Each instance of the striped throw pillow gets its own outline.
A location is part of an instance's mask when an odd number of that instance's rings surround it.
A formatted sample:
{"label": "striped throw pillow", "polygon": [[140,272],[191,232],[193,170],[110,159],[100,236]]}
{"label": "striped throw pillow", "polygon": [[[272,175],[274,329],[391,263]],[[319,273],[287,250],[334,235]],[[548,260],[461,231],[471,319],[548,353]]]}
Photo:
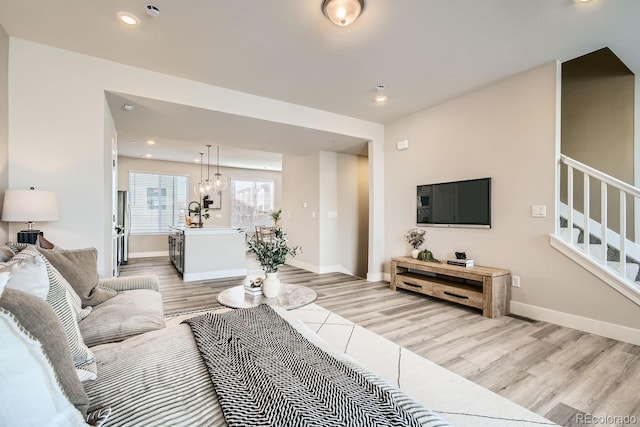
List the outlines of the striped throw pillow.
{"label": "striped throw pillow", "polygon": [[79,330],[78,321],[80,306],[80,300],[66,280],[62,276],[48,261],[45,257],[41,255],[35,246],[28,246],[13,257],[11,261],[36,256],[44,260],[46,266],[49,279],[49,291],[47,295],[46,300],[52,308],[62,323],[69,345],[76,370],[81,381],[92,380],[96,379],[97,368],[94,356],[90,349],[85,345]]}

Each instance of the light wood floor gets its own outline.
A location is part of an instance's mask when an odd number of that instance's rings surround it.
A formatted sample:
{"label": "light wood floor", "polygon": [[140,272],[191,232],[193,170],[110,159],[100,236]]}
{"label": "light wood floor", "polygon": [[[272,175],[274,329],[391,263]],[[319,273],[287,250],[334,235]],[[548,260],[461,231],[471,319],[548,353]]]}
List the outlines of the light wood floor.
{"label": "light wood floor", "polygon": [[[496,319],[486,319],[475,310],[404,291],[391,292],[386,282],[367,282],[363,279],[338,273],[318,274],[284,265],[278,275],[283,281],[312,287],[318,294],[318,304],[464,377],[564,426],[595,425],[578,422],[583,414],[598,416],[634,416],[640,426],[640,347],[547,323],[508,316]],[[254,259],[248,258],[249,276],[245,278],[184,283],[167,258],[131,259],[122,270],[122,275],[158,274],[166,313],[170,314],[192,309],[217,306],[216,297],[220,291],[260,275],[259,265]],[[601,422],[596,425],[627,425]]]}

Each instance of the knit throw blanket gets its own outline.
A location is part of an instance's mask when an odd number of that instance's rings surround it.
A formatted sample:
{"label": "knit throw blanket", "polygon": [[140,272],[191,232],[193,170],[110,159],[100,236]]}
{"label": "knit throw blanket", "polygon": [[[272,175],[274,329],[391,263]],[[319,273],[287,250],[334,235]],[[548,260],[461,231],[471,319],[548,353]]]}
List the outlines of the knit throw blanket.
{"label": "knit throw blanket", "polygon": [[393,388],[381,386],[364,371],[359,372],[325,352],[310,342],[266,304],[254,308],[234,310],[223,314],[208,314],[185,320],[191,327],[198,347],[206,364],[227,423],[231,426],[399,426],[442,425],[434,413],[415,412],[416,404],[410,405],[414,410],[406,409],[399,404]]}

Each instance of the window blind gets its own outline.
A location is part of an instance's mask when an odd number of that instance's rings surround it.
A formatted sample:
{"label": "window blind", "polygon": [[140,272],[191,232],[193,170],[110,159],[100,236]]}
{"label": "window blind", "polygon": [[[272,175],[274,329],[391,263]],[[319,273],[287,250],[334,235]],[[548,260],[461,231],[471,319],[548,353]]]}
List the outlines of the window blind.
{"label": "window blind", "polygon": [[166,233],[169,226],[184,226],[188,199],[188,176],[158,174],[135,172],[129,172],[129,206],[131,218],[131,234]]}

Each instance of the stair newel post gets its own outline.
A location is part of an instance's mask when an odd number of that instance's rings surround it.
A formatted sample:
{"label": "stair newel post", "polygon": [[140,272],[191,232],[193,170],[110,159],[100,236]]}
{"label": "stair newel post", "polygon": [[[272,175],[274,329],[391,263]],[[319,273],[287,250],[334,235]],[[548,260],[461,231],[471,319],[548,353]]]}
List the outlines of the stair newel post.
{"label": "stair newel post", "polygon": [[608,197],[607,192],[607,183],[601,180],[601,235],[602,255],[603,265],[607,266],[607,253],[608,249],[607,236],[608,219],[607,214]]}
{"label": "stair newel post", "polygon": [[584,213],[583,218],[583,234],[584,250],[586,255],[589,256],[590,254],[590,231],[589,227],[590,213],[590,177],[587,173],[583,173],[584,181],[584,194],[583,198],[584,204],[583,209]]}
{"label": "stair newel post", "polygon": [[568,216],[568,221],[569,241],[571,245],[574,240],[573,213],[573,168],[571,165],[567,165],[567,194]]}
{"label": "stair newel post", "polygon": [[626,194],[621,188],[620,193],[620,257],[620,273],[622,278],[626,278]]}

